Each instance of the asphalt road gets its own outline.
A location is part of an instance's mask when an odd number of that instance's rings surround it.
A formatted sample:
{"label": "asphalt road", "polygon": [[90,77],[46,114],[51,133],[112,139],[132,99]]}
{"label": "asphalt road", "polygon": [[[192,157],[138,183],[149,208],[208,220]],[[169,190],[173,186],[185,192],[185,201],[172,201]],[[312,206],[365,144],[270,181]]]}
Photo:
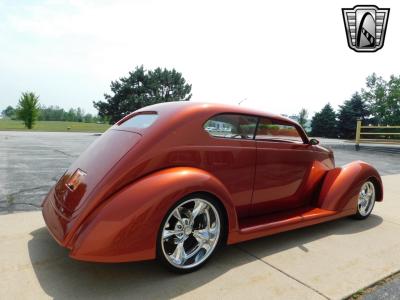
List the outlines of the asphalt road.
{"label": "asphalt road", "polygon": [[88,145],[94,141],[98,136],[88,133],[61,133],[39,132],[14,132],[0,131],[0,214],[22,211],[27,211],[40,209],[40,203],[50,189],[64,172],[67,167],[71,164]]}
{"label": "asphalt road", "polygon": [[[91,143],[99,136],[91,133],[84,133],[26,132],[20,132],[0,131],[0,214],[5,214],[20,211],[40,210],[40,204],[45,195],[67,168],[79,155]],[[336,165],[340,166],[355,160],[360,159],[372,164],[377,168],[381,175],[396,174],[400,173],[400,154],[393,154],[370,151],[354,151],[352,147],[343,147],[343,142],[334,140],[322,140],[321,143],[334,148]]]}
{"label": "asphalt road", "polygon": [[374,288],[366,294],[361,297],[360,296],[360,300],[396,300],[400,299],[400,274],[398,274],[389,280],[388,280],[383,284],[379,284],[378,286]]}

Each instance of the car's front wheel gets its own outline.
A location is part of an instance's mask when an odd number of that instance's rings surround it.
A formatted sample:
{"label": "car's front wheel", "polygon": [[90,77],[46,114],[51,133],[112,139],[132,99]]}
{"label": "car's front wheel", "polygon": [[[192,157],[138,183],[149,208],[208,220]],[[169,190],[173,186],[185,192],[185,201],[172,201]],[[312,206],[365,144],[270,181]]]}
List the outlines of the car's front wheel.
{"label": "car's front wheel", "polygon": [[376,197],[376,195],[375,186],[373,182],[368,180],[362,186],[359,193],[357,207],[357,212],[355,216],[353,216],[357,219],[364,219],[368,217],[371,213],[375,203]]}
{"label": "car's front wheel", "polygon": [[215,251],[223,239],[223,215],[219,203],[213,199],[200,195],[202,196],[192,196],[179,201],[167,214],[160,227],[157,250],[159,259],[171,269],[181,273],[193,271],[201,267],[210,257]]}

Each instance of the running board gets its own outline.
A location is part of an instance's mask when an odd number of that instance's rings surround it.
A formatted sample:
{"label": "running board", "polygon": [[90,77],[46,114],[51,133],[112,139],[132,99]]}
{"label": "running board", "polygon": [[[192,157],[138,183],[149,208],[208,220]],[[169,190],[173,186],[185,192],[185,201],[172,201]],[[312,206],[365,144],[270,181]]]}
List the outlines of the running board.
{"label": "running board", "polygon": [[228,244],[234,243],[229,241],[241,242],[248,240],[271,235],[282,232],[304,227],[332,220],[347,216],[352,215],[356,212],[349,210],[339,212],[308,206],[282,212],[274,213],[266,215],[246,218],[239,221],[239,230],[232,233],[228,239]]}

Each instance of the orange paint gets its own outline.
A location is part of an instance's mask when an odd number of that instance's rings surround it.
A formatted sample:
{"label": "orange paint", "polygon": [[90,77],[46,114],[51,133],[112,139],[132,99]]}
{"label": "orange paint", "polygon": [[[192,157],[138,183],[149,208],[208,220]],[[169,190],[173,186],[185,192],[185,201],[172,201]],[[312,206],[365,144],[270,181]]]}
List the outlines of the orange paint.
{"label": "orange paint", "polygon": [[[227,219],[227,243],[231,244],[255,238],[319,223],[355,213],[358,192],[365,179],[373,178],[379,192],[377,201],[382,201],[382,185],[378,172],[371,166],[363,162],[354,162],[341,168],[335,168],[332,152],[320,146],[310,145],[307,135],[297,123],[283,117],[241,107],[191,102],[158,104],[140,109],[121,120],[98,139],[74,162],[49,193],[43,203],[43,215],[50,232],[60,245],[69,248],[71,257],[82,260],[106,262],[136,261],[156,258],[156,242],[161,223],[167,212],[176,202],[191,193],[203,192],[213,196],[223,204]],[[247,139],[234,139],[213,137],[204,130],[203,126],[208,119],[221,113],[240,114],[270,119],[294,126],[304,143]],[[157,113],[157,119],[148,128],[118,128],[124,121],[143,113]],[[86,175],[75,175],[80,168]],[[74,189],[68,188],[68,184],[74,185]]]}

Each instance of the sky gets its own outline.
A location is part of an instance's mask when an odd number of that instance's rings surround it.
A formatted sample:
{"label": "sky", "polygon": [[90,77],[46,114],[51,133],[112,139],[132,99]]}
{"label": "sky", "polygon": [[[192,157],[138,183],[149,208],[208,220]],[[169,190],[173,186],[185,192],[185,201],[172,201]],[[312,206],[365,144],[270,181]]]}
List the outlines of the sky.
{"label": "sky", "polygon": [[[218,102],[236,104],[243,100],[241,105],[275,113],[291,115],[299,112],[301,108],[306,108],[311,115],[330,102],[335,109],[355,92],[365,86],[365,78],[373,72],[386,78],[393,74],[400,75],[400,1],[301,1],[275,1],[231,0],[227,1],[151,0],[112,1],[40,0],[30,1],[0,0],[0,111],[8,105],[15,106],[22,92],[32,91],[40,95],[40,103],[47,106],[57,105],[66,109],[80,107],[89,113],[96,113],[91,101],[103,100],[103,93],[110,93],[110,82],[126,75],[137,66],[142,65],[149,70],[157,67],[176,68],[192,86],[192,101]],[[349,8],[359,4],[375,4],[382,8],[391,8],[384,48],[374,53],[357,53],[348,48],[343,23],[341,8]]]}

